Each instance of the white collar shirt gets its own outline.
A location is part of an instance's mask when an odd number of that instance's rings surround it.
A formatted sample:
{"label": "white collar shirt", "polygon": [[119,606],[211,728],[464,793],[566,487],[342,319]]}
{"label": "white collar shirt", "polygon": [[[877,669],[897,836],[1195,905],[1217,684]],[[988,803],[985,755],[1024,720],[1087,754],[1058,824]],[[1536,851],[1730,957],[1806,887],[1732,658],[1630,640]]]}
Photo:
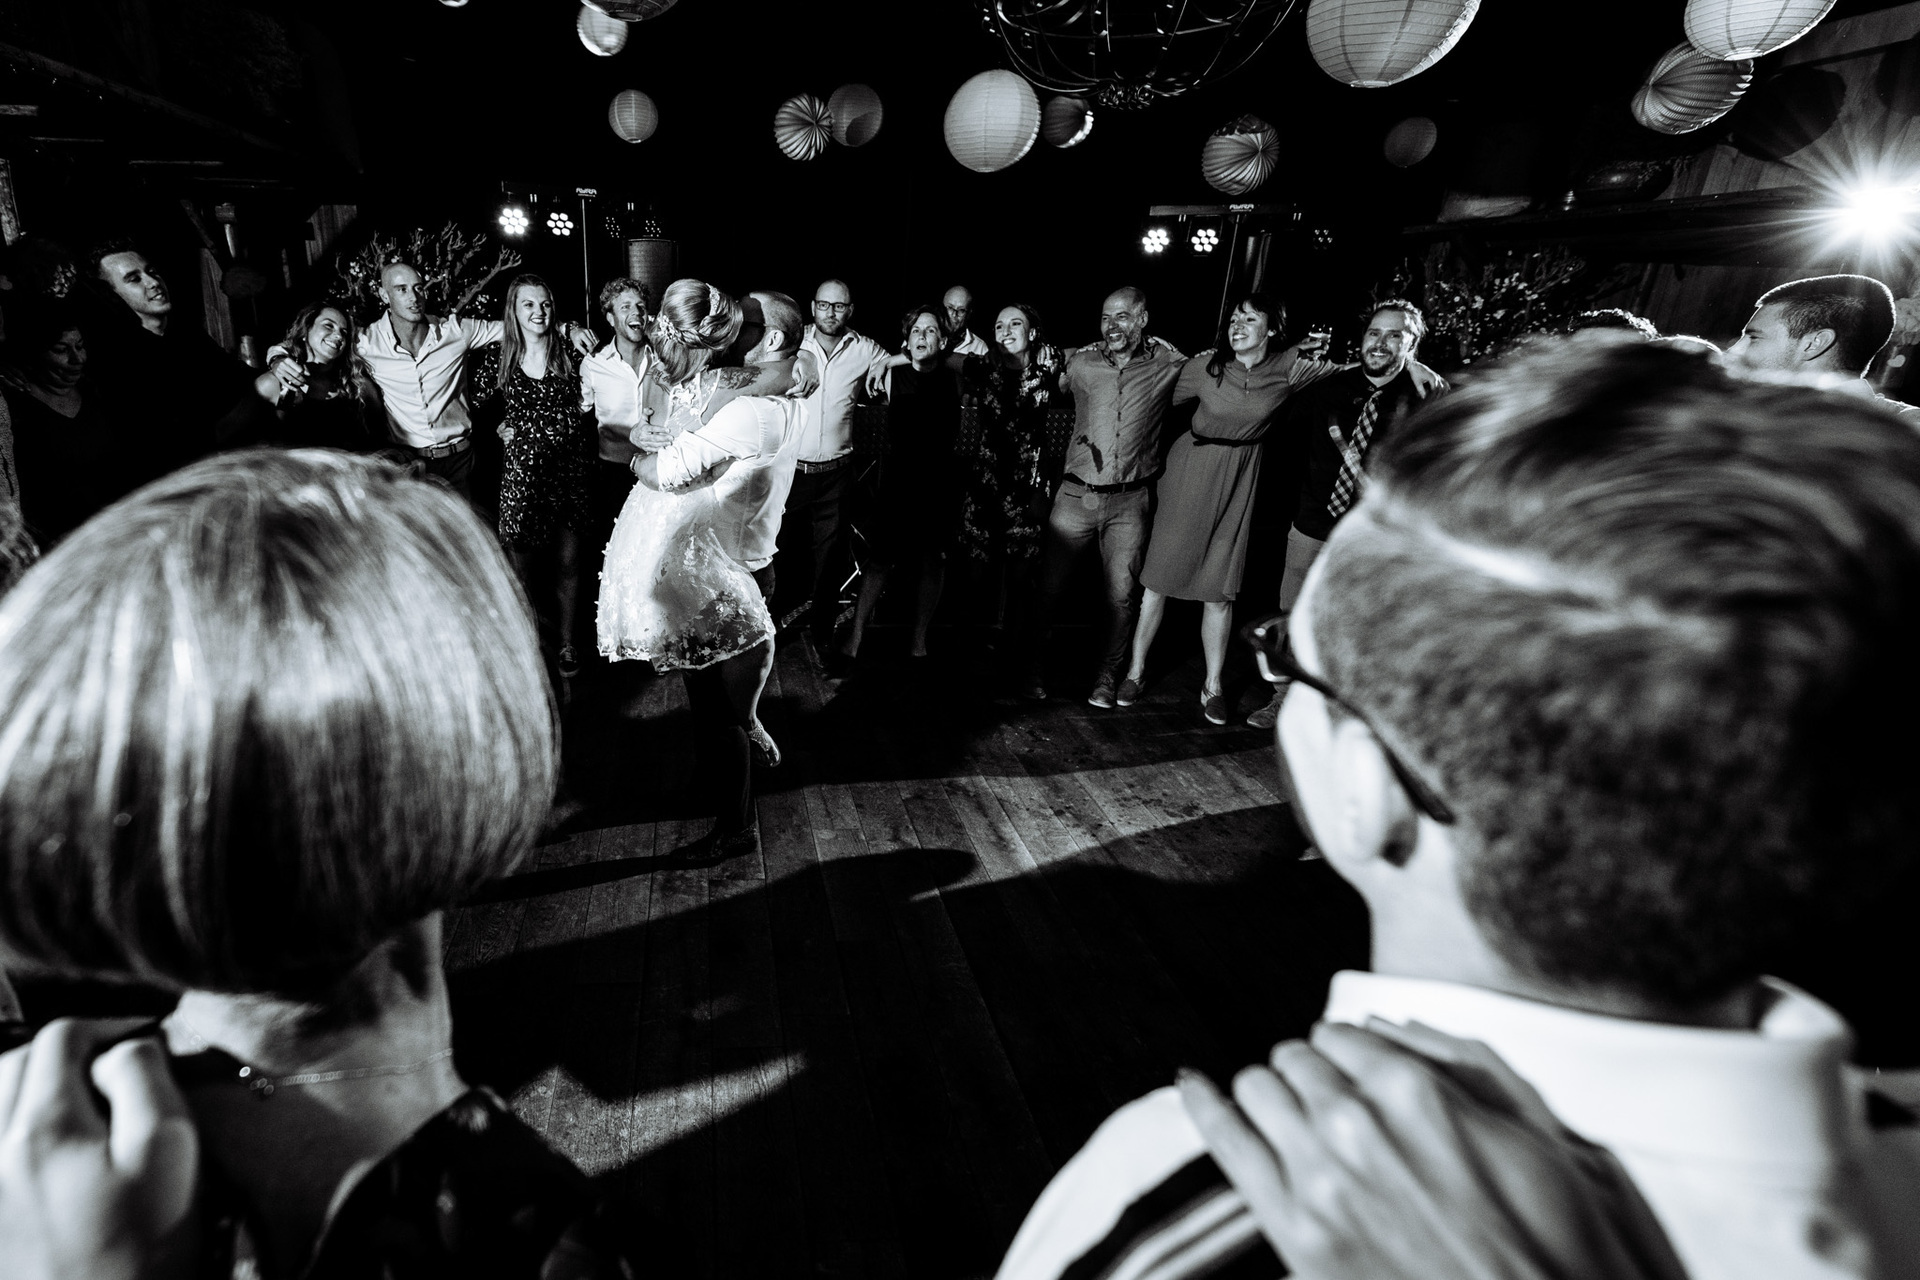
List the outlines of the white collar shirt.
{"label": "white collar shirt", "polygon": [[[1852,1039],[1838,1014],[1802,992],[1769,979],[1771,1006],[1752,1032],[1686,1027],[1592,1014],[1453,983],[1342,971],[1333,981],[1324,1017],[1357,1026],[1374,1016],[1401,1025],[1415,1020],[1456,1037],[1480,1040],[1502,1056],[1570,1129],[1614,1152],[1658,1218],[1692,1280],[1856,1280],[1920,1274],[1920,1135],[1912,1129],[1868,1130],[1863,1093],[1845,1066]],[[1129,1204],[1206,1151],[1175,1091],[1169,1087],[1114,1112],[1037,1201],[1001,1267],[1000,1280],[1052,1280],[1112,1228]]]}
{"label": "white collar shirt", "polygon": [[965,329],[958,341],[945,348],[949,354],[966,355],[990,355],[990,348],[987,342],[970,329]]}
{"label": "white collar shirt", "polygon": [[851,417],[855,399],[871,374],[877,375],[885,370],[891,354],[870,338],[848,329],[829,357],[814,328],[810,323],[803,331],[802,349],[814,353],[821,383],[807,399],[809,414],[794,456],[808,463],[833,461],[852,452]]}
{"label": "white collar shirt", "polygon": [[620,354],[616,343],[610,343],[583,361],[581,367],[581,389],[582,409],[595,415],[599,430],[599,454],[604,459],[625,464],[635,452],[631,442],[631,432],[645,420],[643,402],[645,382],[654,360],[650,348],[642,348],[638,370]]}
{"label": "white collar shirt", "polygon": [[657,454],[657,474],[662,487],[678,491],[706,481],[714,486],[715,513],[712,526],[726,553],[752,572],[773,561],[782,516],[795,472],[795,449],[807,426],[809,402],[788,396],[739,396],[720,407],[707,422],[676,437]]}
{"label": "white collar shirt", "polygon": [[464,396],[466,352],[473,347],[501,341],[503,322],[457,318],[431,318],[417,352],[409,353],[399,342],[389,312],[361,331],[357,347],[380,391],[394,440],[416,448],[436,447],[471,434],[471,422]]}

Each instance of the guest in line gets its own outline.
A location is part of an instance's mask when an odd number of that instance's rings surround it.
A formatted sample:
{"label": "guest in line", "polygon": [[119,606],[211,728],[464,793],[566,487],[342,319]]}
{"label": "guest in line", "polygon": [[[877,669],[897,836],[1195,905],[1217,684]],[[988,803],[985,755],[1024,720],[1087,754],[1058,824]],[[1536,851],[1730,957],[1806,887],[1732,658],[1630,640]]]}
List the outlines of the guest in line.
{"label": "guest in line", "polygon": [[331,448],[361,454],[386,447],[385,414],[371,373],[358,353],[358,329],[343,307],[323,302],[306,305],[296,314],[285,335],[275,347],[267,370],[256,381],[256,392],[275,407],[274,425],[266,429],[264,442],[293,448]]}
{"label": "guest in line", "polygon": [[[1331,537],[1282,633],[1277,617],[1249,630],[1265,676],[1292,679],[1276,738],[1304,818],[1330,866],[1363,896],[1371,914],[1372,970],[1335,976],[1324,1018],[1352,1026],[1426,1027],[1494,1050],[1569,1129],[1617,1157],[1658,1219],[1692,1280],[1905,1274],[1920,1266],[1920,1170],[1910,1125],[1874,1126],[1841,1016],[1803,991],[1764,975],[1809,934],[1855,921],[1912,865],[1920,819],[1920,748],[1905,730],[1920,710],[1911,657],[1920,628],[1920,440],[1900,418],[1859,396],[1737,380],[1699,355],[1633,341],[1543,346],[1424,410],[1374,457],[1375,483]],[[1043,1192],[1005,1259],[1001,1280],[1084,1274],[1194,1274],[1180,1259],[1218,1266],[1261,1245],[1256,1220],[1232,1200],[1172,1087],[1121,1108]]]}
{"label": "guest in line", "polygon": [[1727,358],[1740,368],[1760,372],[1828,375],[1845,391],[1875,398],[1893,412],[1920,415],[1920,408],[1881,396],[1865,379],[1874,360],[1890,341],[1896,324],[1893,293],[1882,281],[1866,276],[1841,274],[1804,279],[1777,286],[1759,299],[1739,338],[1726,350]]}
{"label": "guest in line", "polygon": [[1191,430],[1172,443],[1158,487],[1156,516],[1141,576],[1142,598],[1127,676],[1116,691],[1116,705],[1128,707],[1142,696],[1148,657],[1169,598],[1202,601],[1200,632],[1206,670],[1199,698],[1205,719],[1219,726],[1229,722],[1223,675],[1233,607],[1243,575],[1265,438],[1287,398],[1298,388],[1331,371],[1330,366],[1312,360],[1302,345],[1281,349],[1287,321],[1285,306],[1267,294],[1254,292],[1232,309],[1216,348],[1187,362],[1174,388],[1172,404],[1199,402]]}
{"label": "guest in line", "polygon": [[1032,636],[1022,692],[1030,699],[1043,702],[1048,697],[1043,669],[1047,625],[1068,575],[1085,551],[1097,549],[1105,582],[1108,626],[1088,704],[1105,709],[1116,705],[1116,685],[1126,664],[1150,519],[1152,483],[1160,468],[1160,429],[1186,358],[1163,340],[1149,337],[1147,299],[1142,291],[1129,285],[1106,297],[1101,310],[1102,342],[1077,349],[1066,361],[1060,385],[1075,398],[1075,429],[1066,454],[1064,479],[1054,499],[1044,539]]}
{"label": "guest in line", "polygon": [[806,327],[801,348],[812,360],[820,383],[808,398],[809,413],[796,447],[796,474],[787,502],[780,535],[783,591],[775,616],[787,617],[804,605],[816,654],[831,660],[833,634],[838,620],[839,594],[849,560],[851,537],[846,508],[853,488],[852,410],[859,391],[882,378],[890,354],[876,342],[850,328],[855,304],[847,283],[831,278],[818,285],[811,304],[812,322]]}
{"label": "guest in line", "polygon": [[129,465],[130,445],[102,409],[89,372],[89,351],[78,312],[60,299],[48,299],[9,306],[5,367],[0,369],[0,393],[4,393],[12,422],[20,506],[27,528],[41,548],[50,548],[104,507],[130,491],[137,470]]}
{"label": "guest in line", "polygon": [[442,957],[442,913],[526,857],[553,797],[557,734],[533,630],[493,536],[455,496],[378,460],[277,449],[213,458],[149,486],[67,539],[0,604],[0,723],[18,744],[0,781],[0,953],[8,964],[159,986],[180,993],[161,1033],[201,1147],[201,1187],[166,1198],[176,1217],[195,1205],[205,1274],[286,1276],[623,1274],[586,1178],[530,1131],[497,1096],[460,1078]]}
{"label": "guest in line", "polygon": [[944,588],[946,557],[958,534],[962,488],[954,451],[961,409],[959,374],[950,359],[943,359],[940,311],[930,306],[911,309],[901,320],[908,364],[890,369],[888,377],[887,450],[881,465],[877,519],[852,623],[840,652],[848,659],[858,657],[868,624],[891,578],[904,569],[916,576],[915,614],[909,652],[915,658],[926,658],[929,627]]}
{"label": "guest in line", "polygon": [[[1288,541],[1278,604],[1283,615],[1294,607],[1311,566],[1333,528],[1364,490],[1369,455],[1420,405],[1447,390],[1447,382],[1414,358],[1427,330],[1421,309],[1402,298],[1379,303],[1370,317],[1362,338],[1360,363],[1327,376],[1299,394],[1287,408],[1287,431],[1303,441],[1306,471]],[[1287,686],[1277,685],[1269,702],[1249,715],[1247,723],[1256,728],[1272,728]]]}
{"label": "guest in line", "polygon": [[963,285],[955,285],[944,293],[939,315],[942,337],[941,349],[945,353],[967,356],[972,355],[984,356],[990,353],[990,345],[971,330],[970,324],[974,303],[972,292]]}

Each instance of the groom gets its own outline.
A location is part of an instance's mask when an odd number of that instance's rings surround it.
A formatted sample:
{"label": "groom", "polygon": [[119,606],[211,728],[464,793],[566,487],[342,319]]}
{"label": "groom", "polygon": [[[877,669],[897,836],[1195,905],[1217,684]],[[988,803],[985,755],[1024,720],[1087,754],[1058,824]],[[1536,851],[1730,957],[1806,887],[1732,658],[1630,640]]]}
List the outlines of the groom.
{"label": "groom", "polygon": [[[747,328],[760,330],[739,369],[726,370],[699,426],[636,458],[633,468],[639,484],[675,491],[704,483],[713,485],[716,503],[714,530],[725,552],[751,573],[764,598],[773,596],[776,539],[795,470],[793,444],[808,412],[805,400],[790,397],[804,321],[796,302],[785,294],[757,291],[741,301]],[[687,861],[718,861],[758,850],[758,832],[751,797],[751,759],[755,747],[769,766],[779,763],[779,750],[757,720],[757,704],[773,665],[772,643],[764,642],[740,655],[683,675],[696,723],[709,742],[717,820],[708,835],[679,853]]]}

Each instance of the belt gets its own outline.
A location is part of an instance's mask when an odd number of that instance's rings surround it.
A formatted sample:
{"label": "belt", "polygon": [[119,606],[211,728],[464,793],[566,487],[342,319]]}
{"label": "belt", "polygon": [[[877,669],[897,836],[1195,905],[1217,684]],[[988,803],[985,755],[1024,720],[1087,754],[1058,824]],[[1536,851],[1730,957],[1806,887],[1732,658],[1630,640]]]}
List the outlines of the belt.
{"label": "belt", "polygon": [[1198,432],[1190,433],[1196,446],[1212,445],[1235,448],[1256,446],[1263,443],[1266,432],[1264,430],[1253,436],[1245,438],[1228,438],[1202,435]]}
{"label": "belt", "polygon": [[1096,494],[1119,494],[1141,489],[1152,483],[1152,478],[1142,478],[1118,484],[1100,485],[1089,483],[1074,475],[1068,474],[1065,479],[1079,485],[1088,492]]}
{"label": "belt", "polygon": [[798,472],[805,474],[817,474],[835,471],[851,463],[853,455],[847,454],[834,459],[823,461],[796,460],[795,465]]}
{"label": "belt", "polygon": [[420,457],[430,459],[439,459],[455,455],[471,448],[472,442],[470,433],[434,446],[415,447],[414,452]]}

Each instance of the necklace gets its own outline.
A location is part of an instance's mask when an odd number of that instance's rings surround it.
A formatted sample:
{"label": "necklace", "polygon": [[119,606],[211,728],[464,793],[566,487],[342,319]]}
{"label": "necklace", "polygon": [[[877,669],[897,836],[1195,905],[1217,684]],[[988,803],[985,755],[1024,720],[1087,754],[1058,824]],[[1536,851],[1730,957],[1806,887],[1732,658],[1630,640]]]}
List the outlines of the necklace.
{"label": "necklace", "polygon": [[[453,1057],[454,1050],[450,1046],[413,1063],[383,1065],[273,1076],[258,1071],[250,1065],[238,1066],[235,1079],[250,1090],[258,1100],[265,1101],[281,1088],[296,1087],[412,1074]],[[214,1048],[213,1043],[176,1013],[170,1019],[203,1047]]]}

